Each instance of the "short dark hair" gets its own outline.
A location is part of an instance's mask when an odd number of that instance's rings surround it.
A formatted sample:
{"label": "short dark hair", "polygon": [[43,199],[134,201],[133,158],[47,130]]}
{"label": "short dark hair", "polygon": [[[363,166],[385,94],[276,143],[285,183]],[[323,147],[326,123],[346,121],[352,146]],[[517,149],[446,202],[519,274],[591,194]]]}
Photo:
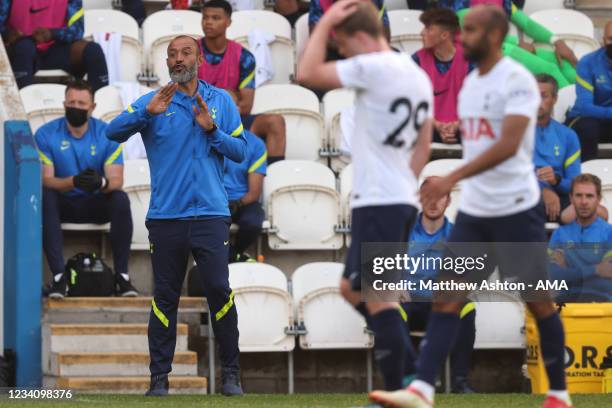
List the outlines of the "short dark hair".
{"label": "short dark hair", "polygon": [[577,176],[572,180],[570,191],[570,194],[573,194],[574,190],[576,184],[584,184],[589,183],[594,185],[596,189],[597,196],[601,198],[602,186],[601,179],[597,176],[589,173],[585,173]]}
{"label": "short dark hair", "polygon": [[94,101],[94,92],[92,86],[86,81],[82,79],[76,79],[68,82],[65,89],[65,95],[67,94],[70,89],[81,90],[89,91],[88,92],[91,96],[92,101]]}
{"label": "short dark hair", "polygon": [[196,47],[196,51],[199,51],[200,49],[199,41],[195,38],[189,35],[182,34],[172,38],[172,39],[168,44],[167,50],[169,50],[173,42],[178,39],[185,38],[191,39],[194,43]]}
{"label": "short dark hair", "polygon": [[354,34],[358,31],[362,31],[373,37],[377,38],[383,35],[383,29],[381,20],[378,15],[378,11],[372,2],[368,1],[366,2],[360,2],[355,5],[355,11],[344,19],[344,20],[334,28],[338,31],[341,31],[350,36]]}
{"label": "short dark hair", "polygon": [[420,20],[425,26],[436,25],[440,26],[444,29],[453,33],[453,34],[457,32],[460,28],[459,21],[458,17],[452,10],[444,8],[431,8],[422,13],[419,18]]}
{"label": "short dark hair", "polygon": [[500,7],[496,5],[487,4],[479,6],[485,9],[488,15],[486,21],[485,29],[489,32],[495,30],[500,30],[502,35],[501,40],[503,42],[507,35],[509,31],[509,26],[508,17],[504,10]]}
{"label": "short dark hair", "polygon": [[223,9],[228,16],[229,17],[231,17],[232,13],[232,7],[230,3],[228,1],[224,0],[209,0],[205,2],[204,2],[202,6],[202,11],[203,11],[208,8],[219,8]]}
{"label": "short dark hair", "polygon": [[557,96],[559,88],[558,82],[557,81],[554,77],[550,75],[545,73],[542,73],[535,76],[538,83],[548,84],[552,85],[553,89],[553,96]]}

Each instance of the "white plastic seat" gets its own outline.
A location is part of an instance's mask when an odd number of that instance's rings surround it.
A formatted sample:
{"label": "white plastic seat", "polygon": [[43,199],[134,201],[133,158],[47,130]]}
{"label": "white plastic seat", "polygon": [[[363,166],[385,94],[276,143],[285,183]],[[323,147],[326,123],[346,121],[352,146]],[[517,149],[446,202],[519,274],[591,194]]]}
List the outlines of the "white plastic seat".
{"label": "white plastic seat", "polygon": [[133,233],[131,247],[132,250],[149,250],[149,246],[148,231],[145,225],[145,221],[150,201],[151,191],[149,165],[147,159],[124,160],[124,182],[123,187],[129,198],[133,224]]}
{"label": "white plastic seat", "polygon": [[570,85],[572,86],[567,86],[559,90],[557,103],[554,107],[553,115],[554,119],[564,124],[567,112],[571,109],[575,102],[576,98],[576,94],[575,85]]}
{"label": "white plastic seat", "polygon": [[474,349],[523,349],[525,345],[523,332],[525,311],[524,306],[520,298],[505,292],[487,291],[470,295],[470,297],[476,304],[476,335]]}
{"label": "white plastic seat", "polygon": [[404,10],[408,9],[408,5],[406,0],[386,0],[384,3],[385,9],[389,12],[395,10]]}
{"label": "white plastic seat", "polygon": [[595,39],[595,32],[593,23],[591,19],[583,13],[574,10],[564,9],[548,9],[538,11],[530,15],[533,20],[541,24],[552,32],[559,39],[563,39],[573,51],[578,59],[587,54],[599,48],[599,44]]}
{"label": "white plastic seat", "polygon": [[602,200],[601,204],[605,206],[610,214],[612,211],[612,159],[596,159],[583,162],[581,165],[582,174],[588,173],[596,175],[601,179],[602,187]]}
{"label": "white plastic seat", "polygon": [[[420,176],[420,185],[427,177],[434,176],[445,176],[464,163],[463,159],[440,159],[438,160],[430,161],[423,169]],[[454,186],[451,192],[451,202],[446,211],[445,214],[451,222],[454,222],[457,213],[460,200],[461,190],[461,185],[459,184]]]}
{"label": "white plastic seat", "polygon": [[143,70],[142,57],[142,47],[139,38],[139,28],[135,19],[128,14],[117,10],[107,10],[97,9],[95,10],[86,10],[84,14],[84,35],[85,39],[93,41],[93,33],[110,33],[115,32],[121,34],[121,49],[120,53],[121,81],[136,81],[138,74]]}
{"label": "white plastic seat", "polygon": [[390,25],[391,45],[406,53],[411,54],[422,48],[422,40],[420,36],[420,33],[424,26],[420,21],[419,18],[422,13],[420,10],[390,10],[388,14]]}
{"label": "white plastic seat", "polygon": [[256,89],[252,114],[271,113],[281,114],[284,118],[286,123],[286,150],[285,157],[289,159],[320,160],[320,151],[324,144],[324,121],[319,109],[319,100],[313,92],[297,85],[279,84],[270,84]]}
{"label": "white plastic seat", "polygon": [[297,160],[284,160],[270,165],[267,170],[267,175],[264,181],[264,203],[270,224],[268,231],[269,248],[278,250],[301,249],[307,250],[324,249],[329,250],[342,248],[342,235],[335,231],[341,221],[340,201],[333,172],[328,167],[316,162]]}
{"label": "white plastic seat", "polygon": [[35,133],[39,127],[52,120],[65,115],[65,111],[63,103],[65,99],[65,85],[55,84],[34,84],[24,87],[19,91],[23,104],[32,132]]}
{"label": "white plastic seat", "polygon": [[527,15],[531,15],[531,14],[542,10],[559,9],[563,9],[565,0],[529,0],[525,2],[523,10]]}
{"label": "white plastic seat", "polygon": [[327,138],[327,147],[332,156],[331,168],[336,172],[340,171],[347,165],[346,161],[336,156],[340,153],[342,135],[341,122],[341,117],[343,110],[354,105],[355,97],[354,91],[347,89],[336,89],[326,93],[323,98],[323,106],[326,130]]}
{"label": "white plastic seat", "polygon": [[372,348],[374,341],[372,333],[366,329],[365,319],[340,295],[339,284],[344,268],[343,263],[327,262],[316,262],[304,265],[295,270],[291,278],[294,302],[296,307],[298,324],[306,329],[307,333],[300,335],[299,340],[300,347],[304,349],[349,349]]}
{"label": "white plastic seat", "polygon": [[113,6],[113,0],[87,0],[83,1],[83,8],[87,11],[88,11],[92,9],[107,9],[112,10]]}
{"label": "white plastic seat", "polygon": [[227,37],[241,44],[246,48],[249,48],[248,39],[249,32],[256,28],[274,35],[275,39],[268,45],[270,49],[275,74],[270,83],[290,83],[295,71],[295,52],[292,37],[291,27],[287,19],[279,14],[270,11],[262,10],[246,10],[236,12],[232,14],[232,23],[227,31]]}
{"label": "white plastic seat", "polygon": [[144,52],[146,57],[146,63],[149,74],[157,76],[159,85],[165,85],[170,79],[166,63],[167,53],[167,48],[171,40],[178,35],[188,35],[198,39],[202,37],[201,18],[201,14],[197,12],[188,10],[162,10],[149,15],[145,20],[142,25]]}
{"label": "white plastic seat", "polygon": [[[350,231],[351,225],[351,217],[350,198],[352,190],[353,176],[353,166],[351,162],[340,172],[339,179],[339,184],[341,201],[342,217],[345,228]],[[351,241],[351,236],[350,232],[345,232],[345,244],[347,248],[350,247]]]}
{"label": "white plastic seat", "polygon": [[[99,89],[95,94],[96,107],[92,115],[94,117],[102,120],[106,122],[110,122],[123,111],[126,107],[123,103],[119,89],[115,86],[109,85]],[[145,94],[153,89],[140,85],[141,94]]]}
{"label": "white plastic seat", "polygon": [[295,24],[295,49],[298,63],[305,48],[309,38],[309,13],[306,13],[299,17]]}
{"label": "white plastic seat", "polygon": [[293,336],[286,333],[286,329],[292,327],[294,319],[292,298],[287,289],[287,281],[283,272],[274,266],[260,263],[231,263],[229,267],[229,279],[230,285],[235,294],[234,301],[238,314],[238,322],[240,335],[239,344],[241,352],[291,352],[295,346],[295,340]]}

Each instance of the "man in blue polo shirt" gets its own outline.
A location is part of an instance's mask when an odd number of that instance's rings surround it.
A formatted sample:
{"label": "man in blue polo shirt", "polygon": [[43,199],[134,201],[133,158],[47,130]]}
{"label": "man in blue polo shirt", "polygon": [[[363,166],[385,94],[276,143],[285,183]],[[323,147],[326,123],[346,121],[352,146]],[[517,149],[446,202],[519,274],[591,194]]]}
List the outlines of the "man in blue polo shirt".
{"label": "man in blue polo shirt", "polygon": [[598,149],[598,143],[608,143],[612,142],[612,89],[612,20],[605,24],[603,42],[604,46],[598,50],[584,56],[577,65],[576,89],[577,100],[568,115],[568,125],[574,129],[579,136],[582,149],[582,160],[586,161],[597,157]]}
{"label": "man in blue polo shirt", "polygon": [[240,262],[249,261],[250,257],[245,252],[257,239],[262,229],[262,223],[265,217],[264,211],[259,201],[262,191],[264,177],[266,173],[267,159],[266,147],[262,140],[252,133],[245,130],[244,134],[247,141],[246,159],[239,163],[229,160],[225,160],[224,179],[224,184],[227,192],[232,220],[239,228],[234,244],[229,247],[229,262]]}
{"label": "man in blue polo shirt", "polygon": [[93,91],[89,84],[79,79],[66,86],[64,105],[66,112],[65,116],[49,122],[38,129],[35,138],[43,166],[43,246],[53,278],[49,298],[63,298],[66,291],[67,277],[65,271],[61,222],[80,223],[111,223],[110,235],[118,294],[125,296],[137,296],[137,292],[131,284],[128,273],[128,260],[133,229],[129,199],[121,189],[123,182],[123,162],[121,145],[105,138],[106,123],[91,117],[95,107]]}
{"label": "man in blue polo shirt", "polygon": [[151,197],[146,223],[149,233],[154,280],[154,292],[148,330],[150,359],[151,383],[147,396],[167,396],[169,386],[168,377],[173,359],[176,342],[177,311],[190,251],[196,261],[212,318],[213,329],[219,344],[222,376],[222,393],[226,395],[243,395],[239,377],[239,360],[237,314],[234,302],[234,294],[229,285],[228,254],[230,215],[223,177],[225,159],[240,162],[245,159],[246,143],[238,111],[227,92],[198,80],[197,71],[203,60],[197,41],[191,37],[182,35],[173,39],[167,48],[167,64],[172,82],[157,91],[142,96],[110,123],[107,129],[107,138],[124,143],[135,132],[140,132],[147,152],[151,175]]}
{"label": "man in blue polo shirt", "polygon": [[[424,208],[417,218],[415,225],[410,234],[408,254],[412,257],[435,258],[442,258],[444,254],[444,244],[450,236],[453,225],[444,214],[450,203],[450,194],[438,201]],[[453,393],[473,393],[467,382],[470,361],[475,339],[475,306],[473,302],[467,302],[460,313],[461,322],[460,331],[451,353],[451,386]],[[431,290],[420,289],[419,281],[435,281],[439,272],[431,264],[432,268],[422,267],[413,274],[407,274],[407,280],[415,282],[417,290],[410,290],[411,302],[402,303],[402,307],[406,313],[409,331],[425,331],[431,311],[433,295]],[[413,379],[415,374],[414,361],[404,365],[406,369],[405,386]],[[431,179],[436,177],[430,177],[424,181],[421,187]]]}
{"label": "man in blue polo shirt", "polygon": [[601,182],[598,177],[590,174],[583,174],[578,176],[572,181],[570,197],[573,205],[576,210],[576,220],[555,230],[549,243],[551,262],[551,280],[564,280],[569,289],[560,291],[557,298],[557,302],[612,302],[612,226],[598,216],[597,209],[601,200]]}
{"label": "man in blue polo shirt", "polygon": [[571,182],[581,171],[580,144],[576,133],[571,129],[553,119],[552,115],[558,92],[558,84],[554,77],[547,74],[540,74],[536,76],[541,96],[541,102],[538,113],[534,154],[534,163],[540,186],[547,216],[550,221],[557,221],[562,210],[569,206],[569,193]]}

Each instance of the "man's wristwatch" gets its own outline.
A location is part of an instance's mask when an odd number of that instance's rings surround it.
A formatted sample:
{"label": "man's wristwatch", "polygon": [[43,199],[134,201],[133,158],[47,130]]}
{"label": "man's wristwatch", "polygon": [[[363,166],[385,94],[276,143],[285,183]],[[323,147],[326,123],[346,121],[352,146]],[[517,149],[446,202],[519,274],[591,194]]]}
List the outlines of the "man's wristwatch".
{"label": "man's wristwatch", "polygon": [[216,124],[216,123],[213,122],[213,126],[208,130],[203,130],[206,132],[204,133],[210,134],[216,131],[218,128]]}

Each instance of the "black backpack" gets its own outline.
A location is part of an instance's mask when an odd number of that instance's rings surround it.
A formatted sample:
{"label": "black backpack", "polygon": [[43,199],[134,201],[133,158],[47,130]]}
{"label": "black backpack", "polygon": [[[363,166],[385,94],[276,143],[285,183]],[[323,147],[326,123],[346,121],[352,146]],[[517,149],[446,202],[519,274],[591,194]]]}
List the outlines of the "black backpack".
{"label": "black backpack", "polygon": [[80,297],[93,297],[112,296],[115,292],[115,281],[112,269],[100,259],[96,257],[95,253],[79,253],[68,260],[65,271],[68,283],[68,295]]}

